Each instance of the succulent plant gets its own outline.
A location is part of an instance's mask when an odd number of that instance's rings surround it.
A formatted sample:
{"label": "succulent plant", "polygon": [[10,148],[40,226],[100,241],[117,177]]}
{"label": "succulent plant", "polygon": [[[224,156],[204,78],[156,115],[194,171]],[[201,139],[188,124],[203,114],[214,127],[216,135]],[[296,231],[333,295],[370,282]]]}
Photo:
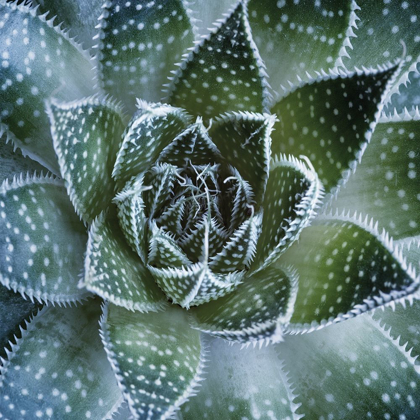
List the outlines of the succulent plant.
{"label": "succulent plant", "polygon": [[420,193],[417,180],[420,150],[418,62],[420,58],[420,5],[414,1],[228,0],[135,0],[0,1],[0,124],[1,138],[0,237],[0,419],[70,418],[117,419],[334,419],[338,418],[411,419],[419,418],[419,279],[416,274],[420,253]]}

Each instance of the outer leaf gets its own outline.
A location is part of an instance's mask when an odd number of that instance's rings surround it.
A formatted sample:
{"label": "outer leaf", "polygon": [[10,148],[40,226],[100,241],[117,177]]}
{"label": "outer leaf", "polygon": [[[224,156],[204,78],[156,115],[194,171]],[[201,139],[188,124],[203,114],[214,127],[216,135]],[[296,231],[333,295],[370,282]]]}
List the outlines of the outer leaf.
{"label": "outer leaf", "polygon": [[128,309],[144,312],[161,310],[166,303],[166,299],[155,283],[151,275],[140,259],[129,246],[120,230],[113,214],[106,216],[102,213],[92,225],[89,234],[89,239],[85,264],[85,274],[83,285],[89,290],[97,294],[103,298]]}
{"label": "outer leaf", "polygon": [[263,213],[262,230],[258,240],[252,268],[259,269],[267,266],[278,258],[298,237],[303,228],[307,226],[315,214],[315,210],[323,194],[323,189],[316,174],[312,169],[308,169],[303,162],[291,157],[280,156],[276,161],[272,162],[264,200],[262,204]]}
{"label": "outer leaf", "polygon": [[0,132],[6,131],[7,135],[22,151],[41,163],[49,169],[58,174],[58,168],[49,130],[48,119],[44,111],[44,101],[52,95],[67,100],[71,100],[91,94],[93,75],[91,64],[87,55],[57,27],[53,26],[53,21],[46,21],[44,16],[38,16],[35,10],[25,6],[21,6],[1,0],[0,5],[0,46],[0,54],[2,58],[2,65],[0,69],[0,98],[2,105],[2,112],[0,118]]}
{"label": "outer leaf", "polygon": [[52,307],[43,309],[27,326],[27,331],[22,331],[23,337],[19,339],[1,368],[0,385],[1,394],[0,403],[0,415],[4,418],[15,419],[31,418],[51,418],[55,419],[72,418],[109,418],[121,402],[121,395],[111,368],[108,363],[98,334],[99,302],[91,301],[83,306],[67,308]]}
{"label": "outer leaf", "polygon": [[181,59],[181,55],[191,44],[193,40],[193,33],[186,7],[187,2],[180,0],[158,0],[151,2],[128,2],[122,3],[116,0],[104,2],[104,10],[100,20],[99,67],[102,84],[106,91],[122,101],[132,113],[135,109],[135,101],[138,97],[150,101],[157,101],[161,99],[161,89],[170,74],[171,66]]}
{"label": "outer leaf", "polygon": [[239,419],[299,419],[295,412],[298,407],[294,402],[295,397],[282,363],[277,356],[274,345],[260,350],[241,349],[239,345],[229,346],[224,340],[211,340],[208,375],[198,395],[185,404],[181,409],[183,420],[194,420],[203,418],[224,420]]}
{"label": "outer leaf", "polygon": [[175,106],[180,106],[192,114],[210,118],[227,111],[237,111],[246,110],[256,112],[265,112],[268,98],[264,66],[252,38],[251,30],[249,26],[246,2],[240,0],[228,16],[206,37],[193,49],[181,64],[174,76],[169,88],[170,103]]}
{"label": "outer leaf", "polygon": [[322,216],[313,221],[312,225],[304,230],[299,241],[279,259],[282,264],[293,264],[299,273],[300,281],[294,311],[289,328],[290,332],[311,330],[333,322],[337,322],[367,311],[375,307],[384,305],[395,300],[403,299],[417,292],[419,285],[419,281],[412,269],[406,265],[406,261],[398,249],[394,247],[387,233],[380,234],[372,221],[364,220],[356,214],[353,218],[343,214],[339,216]]}
{"label": "outer leaf", "polygon": [[390,67],[385,70],[353,73],[349,74],[324,76],[296,88],[273,107],[272,112],[276,113],[280,119],[279,127],[273,133],[272,137],[273,141],[272,148],[274,154],[283,153],[290,153],[295,155],[304,154],[310,159],[324,186],[327,193],[334,193],[337,187],[348,178],[350,171],[361,157],[371,136],[383,105],[383,99],[395,71],[395,67]]}
{"label": "outer leaf", "polygon": [[95,98],[89,98],[78,102],[61,104],[52,103],[49,108],[49,113],[55,152],[58,157],[61,175],[65,181],[68,194],[77,212],[85,221],[90,222],[103,210],[107,208],[114,194],[114,183],[111,176],[117,153],[120,147],[122,134],[124,129],[124,119],[121,114],[121,109],[112,102]]}
{"label": "outer leaf", "polygon": [[219,149],[222,155],[228,163],[238,170],[243,179],[249,183],[255,195],[255,202],[260,204],[265,191],[268,176],[271,153],[271,134],[276,116],[246,113],[240,113],[231,113],[225,114],[217,118],[216,121],[209,130],[210,136]]}
{"label": "outer leaf", "polygon": [[230,341],[245,342],[254,342],[258,341],[277,342],[282,341],[282,335],[283,325],[289,322],[293,312],[293,307],[297,289],[297,278],[296,273],[276,267],[268,267],[258,273],[247,275],[234,293],[228,295],[204,305],[191,309],[195,317],[194,327],[213,336],[225,338]]}
{"label": "outer leaf", "polygon": [[334,206],[355,210],[361,211],[372,216],[381,223],[392,236],[397,239],[420,234],[420,191],[418,187],[418,168],[420,164],[420,115],[417,110],[411,114],[407,113],[390,117],[382,117],[374,132],[371,142],[356,173],[338,195],[337,200]]}
{"label": "outer leaf", "polygon": [[281,85],[288,86],[289,81],[295,83],[302,79],[306,80],[310,79],[307,73],[333,67],[340,56],[340,50],[344,40],[346,46],[348,42],[347,36],[351,34],[355,16],[350,9],[351,1],[338,1],[330,0],[319,2],[311,0],[296,1],[288,0],[277,1],[267,0],[252,0],[249,5],[250,13],[250,22],[253,32],[254,38],[263,59],[267,66],[271,86],[276,90],[280,90]]}
{"label": "outer leaf", "polygon": [[77,278],[83,266],[83,256],[87,239],[84,227],[75,214],[61,181],[48,177],[29,177],[16,179],[11,184],[6,180],[0,188],[0,282],[7,287],[19,292],[33,300],[33,298],[47,302],[68,302],[83,299],[89,294],[85,291],[77,288]]}
{"label": "outer leaf", "polygon": [[122,145],[118,153],[112,176],[116,179],[117,183],[121,188],[131,177],[136,176],[147,171],[155,162],[164,148],[188,125],[190,118],[183,110],[166,105],[156,104],[147,104],[143,102],[138,105],[142,108],[134,116],[125,132]]}
{"label": "outer leaf", "polygon": [[164,419],[171,417],[180,405],[184,403],[195,389],[202,373],[204,358],[199,332],[189,329],[186,313],[173,307],[166,312],[155,314],[147,314],[131,313],[120,307],[109,305],[104,308],[104,315],[101,321],[102,339],[110,361],[115,372],[119,383],[125,397],[135,418]]}
{"label": "outer leaf", "polygon": [[9,341],[13,340],[14,336],[21,337],[21,332],[19,328],[21,326],[33,315],[38,311],[39,305],[28,300],[24,300],[21,296],[6,288],[7,287],[0,286],[0,326],[1,324],[0,333],[0,357],[5,357],[6,353],[5,349],[8,345]]}
{"label": "outer leaf", "polygon": [[299,395],[296,401],[302,404],[297,414],[305,413],[310,418],[367,418],[377,419],[382,418],[417,418],[419,399],[416,390],[420,385],[419,376],[414,367],[414,359],[408,351],[395,340],[368,315],[364,315],[337,325],[334,325],[317,332],[289,338],[277,347],[279,356],[290,366],[291,379],[296,387],[295,392]]}

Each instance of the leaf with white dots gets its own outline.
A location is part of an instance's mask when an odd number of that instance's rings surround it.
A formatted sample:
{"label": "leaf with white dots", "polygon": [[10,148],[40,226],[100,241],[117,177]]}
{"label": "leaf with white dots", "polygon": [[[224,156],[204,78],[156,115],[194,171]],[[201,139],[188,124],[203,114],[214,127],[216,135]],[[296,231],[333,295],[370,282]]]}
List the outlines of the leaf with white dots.
{"label": "leaf with white dots", "polygon": [[270,346],[259,349],[248,348],[242,349],[240,344],[230,345],[225,340],[215,339],[210,342],[209,351],[208,374],[198,394],[181,407],[182,420],[211,419],[227,420],[238,419],[300,419],[295,410],[300,406],[295,403],[296,397],[293,393],[293,386],[290,382],[283,363],[279,358],[274,346]]}
{"label": "leaf with white dots", "polygon": [[188,55],[175,73],[169,86],[169,101],[172,105],[184,108],[192,114],[202,116],[207,119],[228,111],[241,111],[264,112],[267,106],[268,96],[265,68],[252,38],[251,31],[249,26],[246,2],[240,1],[227,17],[214,28]]}
{"label": "leaf with white dots", "polygon": [[311,73],[333,67],[340,56],[341,46],[351,33],[354,20],[354,15],[350,7],[351,1],[332,1],[324,2],[283,0],[279,1],[265,0],[251,0],[249,6],[250,23],[255,41],[258,47],[263,60],[266,63],[271,85],[276,91],[280,90],[282,85],[287,87],[289,81],[295,83],[302,79],[308,80],[307,72]]}
{"label": "leaf with white dots", "polygon": [[400,58],[404,55],[404,60],[399,77],[394,82],[398,84],[405,80],[408,71],[412,69],[412,65],[420,54],[420,2],[413,0],[390,0],[382,1],[356,0],[357,6],[354,11],[357,17],[357,25],[354,30],[354,34],[346,48],[346,53],[342,56],[344,66],[351,69],[355,66],[372,66]]}
{"label": "leaf with white dots", "polygon": [[99,50],[99,70],[103,88],[109,93],[123,102],[132,113],[135,109],[135,101],[137,97],[149,101],[159,101],[162,96],[162,88],[170,74],[171,67],[181,59],[182,55],[194,40],[192,28],[188,14],[187,2],[183,0],[131,1],[122,3],[116,0],[107,0],[104,5],[104,9],[100,19]]}
{"label": "leaf with white dots", "polygon": [[83,261],[87,238],[86,232],[82,222],[78,219],[68,198],[62,181],[51,177],[36,177],[19,178],[10,183],[6,180],[0,188],[0,282],[7,287],[23,294],[31,299],[35,298],[44,302],[70,302],[85,298],[90,293],[77,287],[78,277],[83,267]]}
{"label": "leaf with white dots", "polygon": [[332,325],[314,333],[288,337],[276,347],[279,357],[283,359],[288,367],[297,398],[295,402],[302,405],[296,412],[309,418],[327,418],[360,419],[364,418],[381,419],[413,419],[418,418],[420,377],[414,365],[416,356],[389,335],[388,331],[381,327],[368,313],[336,325]]}
{"label": "leaf with white dots", "polygon": [[358,210],[373,217],[396,239],[420,234],[420,193],[418,168],[420,164],[420,115],[417,109],[408,115],[408,113],[386,117],[382,117],[375,130],[370,143],[356,172],[339,192],[334,206],[348,209],[354,211]]}
{"label": "leaf with white dots", "polygon": [[0,285],[0,357],[4,358],[6,354],[5,349],[8,345],[9,341],[14,340],[14,336],[20,338],[21,334],[20,327],[33,315],[37,312],[41,305],[24,299],[19,293],[15,293],[5,287]]}
{"label": "leaf with white dots", "polygon": [[351,171],[360,159],[370,139],[383,105],[383,101],[396,68],[392,67],[379,71],[360,72],[348,74],[337,74],[333,73],[329,76],[324,76],[301,85],[279,101],[270,111],[278,115],[280,121],[272,135],[272,150],[274,154],[283,153],[290,153],[296,155],[304,155],[309,158],[325,188],[327,193],[334,193],[339,185],[346,181]]}
{"label": "leaf with white dots", "polygon": [[262,205],[263,213],[261,233],[258,240],[254,259],[251,269],[260,269],[267,266],[278,258],[299,236],[301,232],[315,215],[315,211],[323,196],[323,188],[315,172],[307,167],[305,163],[291,156],[288,157],[281,155],[271,162],[269,177],[264,198]]}
{"label": "leaf with white dots", "polygon": [[43,418],[62,419],[66,418],[89,419],[110,418],[123,399],[113,372],[108,362],[99,336],[98,325],[100,314],[100,305],[98,301],[91,300],[82,306],[65,308],[55,307],[43,308],[28,324],[26,330],[22,330],[23,337],[12,345],[12,350],[0,368],[0,417],[11,419],[28,419]]}
{"label": "leaf with white dots", "polygon": [[107,215],[103,213],[93,222],[90,229],[85,266],[84,279],[82,285],[103,298],[128,309],[144,312],[161,310],[165,306],[166,300],[147,268],[143,264],[139,256],[131,249],[119,227],[113,211]]}
{"label": "leaf with white dots", "polygon": [[114,103],[93,97],[78,102],[68,103],[51,103],[48,110],[50,119],[54,146],[59,161],[61,175],[65,182],[68,194],[77,212],[85,221],[90,222],[102,211],[108,207],[114,195],[114,183],[111,176],[117,153],[120,147],[121,139],[125,124],[121,111]]}
{"label": "leaf with white dots", "polygon": [[185,129],[190,121],[190,117],[183,110],[166,105],[156,104],[148,104],[143,102],[139,104],[140,110],[135,114],[125,132],[123,137],[123,141],[120,149],[117,155],[116,161],[112,175],[116,180],[120,190],[128,180],[132,177],[145,172],[155,163],[163,149],[171,143],[177,135]]}
{"label": "leaf with white dots", "polygon": [[282,335],[283,325],[289,322],[293,312],[293,306],[297,289],[297,277],[295,272],[277,267],[270,266],[259,272],[247,275],[233,293],[206,304],[201,305],[191,310],[194,316],[193,327],[214,336],[237,342],[255,342],[267,340],[267,342],[277,342],[282,341]]}
{"label": "leaf with white dots", "polygon": [[110,361],[115,372],[120,386],[125,397],[135,418],[160,419],[166,419],[171,417],[195,390],[201,377],[204,361],[204,355],[199,332],[189,328],[187,314],[178,308],[172,307],[165,312],[154,314],[143,314],[130,312],[120,307],[110,304],[105,306],[104,313],[101,323],[102,339]]}
{"label": "leaf with white dots", "polygon": [[302,232],[299,242],[294,244],[278,261],[282,264],[291,264],[296,268],[300,278],[298,291],[293,314],[288,328],[291,332],[298,331],[308,331],[358,315],[376,307],[388,304],[393,301],[402,300],[415,294],[419,288],[419,281],[413,269],[409,266],[398,248],[394,246],[387,233],[380,234],[372,220],[355,215],[351,217],[344,213],[340,215],[322,215],[317,218]]}
{"label": "leaf with white dots", "polygon": [[35,9],[0,0],[0,54],[1,58],[0,75],[0,98],[2,105],[0,117],[0,132],[5,131],[14,144],[27,154],[54,172],[59,173],[57,162],[52,144],[47,115],[45,113],[44,101],[53,95],[64,100],[72,100],[92,94],[93,74],[90,58],[51,21],[46,21],[45,17],[39,16]]}
{"label": "leaf with white dots", "polygon": [[234,112],[225,114],[217,118],[209,130],[209,134],[221,153],[225,160],[237,170],[245,181],[249,182],[254,194],[256,203],[260,203],[265,191],[268,176],[271,153],[271,135],[273,127],[275,121],[275,117],[267,114],[256,114],[241,112]]}

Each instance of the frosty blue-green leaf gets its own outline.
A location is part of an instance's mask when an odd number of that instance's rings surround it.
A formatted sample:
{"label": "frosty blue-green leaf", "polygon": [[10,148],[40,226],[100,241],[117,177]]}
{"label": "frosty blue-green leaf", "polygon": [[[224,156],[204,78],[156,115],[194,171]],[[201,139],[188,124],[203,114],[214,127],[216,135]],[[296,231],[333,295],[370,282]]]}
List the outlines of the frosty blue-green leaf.
{"label": "frosty blue-green leaf", "polygon": [[355,211],[360,211],[373,217],[396,239],[420,235],[420,193],[418,179],[418,167],[420,163],[420,115],[417,109],[410,113],[396,114],[382,117],[373,134],[371,141],[356,172],[337,196],[337,201],[331,204],[335,207],[340,207]]}
{"label": "frosty blue-green leaf", "polygon": [[100,20],[99,49],[99,73],[103,88],[109,93],[124,103],[130,112],[134,112],[136,97],[149,101],[159,101],[162,97],[162,87],[170,75],[170,71],[194,40],[192,28],[188,14],[188,3],[183,0],[158,0],[151,2],[128,2],[122,3],[116,0],[109,0],[105,2]]}
{"label": "frosty blue-green leaf", "polygon": [[184,108],[193,115],[201,116],[207,119],[228,111],[241,111],[262,112],[266,111],[269,96],[267,86],[265,68],[252,38],[248,20],[246,1],[238,1],[235,7],[223,21],[217,23],[213,31],[194,47],[181,63],[179,69],[175,72],[169,87],[169,101],[172,105]]}
{"label": "frosty blue-green leaf", "polygon": [[130,247],[119,228],[118,223],[112,210],[108,215],[103,213],[94,221],[90,228],[85,263],[85,271],[82,286],[115,304],[122,306],[130,310],[144,312],[162,310],[166,303],[165,297],[156,284],[152,276],[139,257]]}
{"label": "frosty blue-green leaf", "polygon": [[0,274],[0,282],[5,286],[21,293],[33,300],[34,298],[41,301],[62,303],[80,300],[89,296],[88,291],[77,288],[78,276],[83,267],[83,259],[87,238],[85,228],[74,212],[62,181],[51,177],[40,177],[35,176],[26,178],[20,177],[10,183],[6,180],[0,188]]}
{"label": "frosty blue-green leaf", "polygon": [[270,266],[259,272],[247,275],[243,278],[243,283],[238,286],[235,292],[211,302],[199,306],[191,310],[194,316],[193,327],[211,335],[231,341],[242,342],[278,342],[282,340],[282,334],[283,326],[289,322],[293,312],[293,307],[298,285],[296,273],[290,270]]}
{"label": "frosty blue-green leaf", "polygon": [[133,414],[136,419],[166,419],[171,417],[195,390],[202,375],[205,354],[201,342],[199,332],[189,328],[187,315],[181,309],[173,307],[164,312],[153,314],[132,313],[120,307],[110,304],[105,307],[101,325],[102,339],[110,361],[118,380],[120,386]]}
{"label": "frosty blue-green leaf", "polygon": [[296,396],[293,389],[295,385],[290,382],[285,370],[286,368],[279,358],[274,346],[269,346],[262,349],[243,349],[237,344],[232,346],[221,339],[210,341],[209,351],[208,374],[198,394],[181,407],[182,420],[194,420],[203,418],[224,420],[241,419],[300,419],[295,410],[300,406],[296,402]]}
{"label": "frosty blue-green leaf", "polygon": [[337,322],[360,314],[376,307],[389,304],[393,301],[405,299],[417,293],[419,286],[419,281],[414,270],[407,263],[400,250],[394,246],[386,231],[380,234],[376,225],[373,221],[358,215],[340,214],[342,215],[323,215],[318,217],[302,233],[299,242],[294,244],[280,259],[278,263],[294,265],[299,275],[299,287],[292,317],[288,328],[290,332],[301,331],[309,331],[333,322]]}
{"label": "frosty blue-green leaf", "polygon": [[370,139],[381,111],[389,83],[396,71],[396,66],[384,69],[346,74],[332,73],[328,76],[321,76],[295,88],[270,109],[272,113],[276,113],[280,120],[272,134],[272,154],[289,153],[298,156],[303,154],[309,158],[325,188],[326,193],[334,193],[339,185],[346,181],[362,155]]}
{"label": "frosty blue-green leaf", "polygon": [[78,214],[87,222],[91,222],[99,213],[107,208],[114,195],[115,184],[111,176],[117,154],[121,144],[121,137],[124,130],[124,117],[120,108],[112,102],[93,97],[72,103],[51,103],[49,107],[49,114],[54,147],[59,162],[61,175],[65,182],[68,194]]}
{"label": "frosty blue-green leaf", "polygon": [[408,419],[417,417],[419,401],[417,390],[420,385],[418,372],[414,366],[416,356],[389,335],[388,331],[383,328],[367,314],[336,325],[332,325],[322,330],[313,333],[289,337],[277,347],[278,356],[286,362],[286,366],[290,366],[290,379],[294,386],[294,393],[298,396],[294,402],[301,405],[296,414],[317,418],[331,416],[335,418],[371,418]]}
{"label": "frosty blue-green leaf", "polygon": [[53,307],[45,308],[38,313],[22,332],[23,337],[12,348],[7,360],[2,362],[0,381],[0,415],[4,418],[12,419],[59,418],[110,418],[113,412],[121,403],[122,397],[112,370],[108,362],[99,336],[98,323],[100,312],[100,305],[98,301],[90,301],[82,306],[65,308]]}
{"label": "frosty blue-green leaf", "polygon": [[45,113],[44,101],[52,96],[69,101],[92,94],[93,78],[92,65],[89,58],[60,28],[53,25],[53,21],[48,21],[34,9],[0,0],[0,46],[0,54],[2,58],[0,70],[0,99],[2,103],[2,112],[0,118],[0,132],[5,132],[15,145],[19,147],[25,155],[27,154],[57,174],[59,172],[49,130],[48,118]]}

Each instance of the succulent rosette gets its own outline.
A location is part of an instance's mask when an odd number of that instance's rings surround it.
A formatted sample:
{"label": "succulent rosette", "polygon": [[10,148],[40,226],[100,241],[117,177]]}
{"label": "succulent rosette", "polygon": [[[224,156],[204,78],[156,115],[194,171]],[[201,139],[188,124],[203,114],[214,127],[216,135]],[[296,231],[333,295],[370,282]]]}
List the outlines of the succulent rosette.
{"label": "succulent rosette", "polygon": [[[420,203],[417,172],[420,157],[417,66],[420,49],[420,6],[412,2],[242,0],[190,3],[184,0],[88,1],[83,0],[14,2],[0,0],[0,127],[2,131],[0,206],[0,325],[0,419],[68,418],[121,419],[246,419],[419,418],[418,326]],[[209,32],[204,26],[218,18]]]}

